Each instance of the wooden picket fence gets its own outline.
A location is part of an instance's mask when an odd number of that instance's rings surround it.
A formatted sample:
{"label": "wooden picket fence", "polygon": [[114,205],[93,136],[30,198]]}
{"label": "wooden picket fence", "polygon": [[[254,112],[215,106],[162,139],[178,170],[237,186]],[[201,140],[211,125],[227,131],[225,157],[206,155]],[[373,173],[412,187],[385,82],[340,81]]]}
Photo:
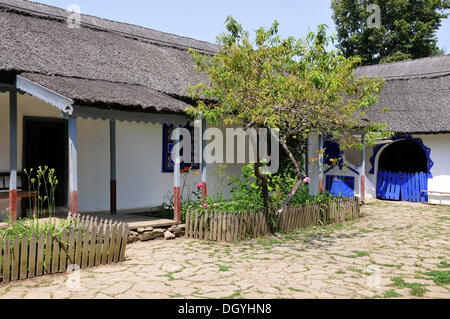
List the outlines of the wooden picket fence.
{"label": "wooden picket fence", "polygon": [[273,212],[261,211],[230,212],[210,211],[186,211],[186,228],[185,237],[192,238],[207,240],[232,242],[240,239],[249,237],[254,238],[270,234],[274,230],[286,232],[290,230],[323,224],[337,223],[356,218],[360,216],[360,207],[359,198],[334,199],[326,203],[314,203],[287,208],[282,214],[276,217]]}
{"label": "wooden picket fence", "polygon": [[128,224],[113,222],[109,220],[99,220],[95,217],[85,215],[80,218],[74,218],[69,230],[63,230],[60,236],[53,236],[49,231],[45,236],[42,230],[38,237],[33,233],[29,239],[25,235],[21,240],[17,234],[12,242],[8,236],[0,239],[0,275],[2,282],[7,283],[13,281],[66,271],[69,265],[76,265],[80,268],[84,268],[119,262],[124,260],[126,246],[128,234]]}
{"label": "wooden picket fence", "polygon": [[246,236],[257,237],[266,235],[271,232],[270,221],[270,215],[266,212],[251,211],[243,212],[228,212],[210,211],[212,212],[198,211],[192,212],[186,211],[186,220],[185,237],[217,241],[235,241]]}
{"label": "wooden picket fence", "polygon": [[356,196],[352,198],[345,198],[333,199],[326,203],[313,203],[305,205],[290,207],[281,214],[278,223],[278,230],[283,231],[288,231],[299,228],[305,228],[311,226],[316,226],[322,224],[328,224],[339,223],[360,217],[360,207],[359,200]]}

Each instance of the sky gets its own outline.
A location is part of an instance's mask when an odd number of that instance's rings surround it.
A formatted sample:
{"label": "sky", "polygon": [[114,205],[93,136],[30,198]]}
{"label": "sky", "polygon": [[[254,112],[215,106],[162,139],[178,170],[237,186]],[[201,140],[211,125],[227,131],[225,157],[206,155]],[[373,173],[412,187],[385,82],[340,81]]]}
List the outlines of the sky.
{"label": "sky", "polygon": [[[330,0],[197,0],[113,0],[33,0],[66,9],[70,4],[76,4],[81,8],[81,13],[138,25],[170,33],[215,43],[216,36],[224,30],[224,23],[227,16],[231,15],[241,23],[249,31],[255,30],[262,26],[269,27],[275,19],[280,23],[279,30],[282,37],[294,36],[298,38],[306,36],[308,31],[315,30],[318,24],[327,24],[331,34],[335,32],[335,28],[332,18],[332,11],[330,7]],[[437,34],[439,47],[445,49],[446,53],[450,53],[450,18],[444,21]]]}

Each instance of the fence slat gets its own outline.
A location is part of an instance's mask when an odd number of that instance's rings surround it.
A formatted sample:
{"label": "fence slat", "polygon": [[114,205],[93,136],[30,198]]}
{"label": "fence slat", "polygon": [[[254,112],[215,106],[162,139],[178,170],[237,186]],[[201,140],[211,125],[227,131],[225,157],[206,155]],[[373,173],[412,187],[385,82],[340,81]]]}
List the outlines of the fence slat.
{"label": "fence slat", "polygon": [[75,231],[73,227],[72,226],[69,233],[68,248],[68,265],[73,264],[75,264]]}
{"label": "fence slat", "polygon": [[240,216],[241,215],[239,211],[236,211],[234,217],[235,226],[234,235],[234,241],[238,241],[239,239],[239,230],[240,222],[239,224]]}
{"label": "fence slat", "polygon": [[95,264],[95,266],[100,265],[101,263],[102,250],[103,246],[104,234],[103,235],[104,229],[103,225],[102,221],[101,221],[98,226],[98,231],[96,245]]}
{"label": "fence slat", "polygon": [[59,270],[59,251],[60,241],[59,236],[55,236],[54,240],[53,241],[52,260],[51,263],[51,273],[57,273]]}
{"label": "fence slat", "polygon": [[20,273],[19,277],[21,280],[27,278],[28,273],[27,268],[28,270],[28,240],[27,236],[23,236],[22,241],[21,239],[20,267]]}
{"label": "fence slat", "polygon": [[97,235],[98,231],[97,226],[95,221],[94,223],[91,227],[91,236],[89,237],[90,241],[89,246],[89,257],[88,266],[91,267],[95,266],[95,261],[96,245]]}
{"label": "fence slat", "polygon": [[113,259],[114,263],[118,262],[119,260],[119,256],[123,232],[122,223],[119,223],[117,226],[116,238],[115,245],[114,257]]}
{"label": "fence slat", "polygon": [[119,260],[120,262],[125,260],[125,253],[127,241],[129,231],[128,226],[128,224],[123,224],[122,227],[122,241],[120,251]]}
{"label": "fence slat", "polygon": [[81,259],[81,268],[85,268],[88,266],[89,250],[89,242],[90,234],[89,223],[89,219],[88,217],[85,221],[85,229],[82,240]]}
{"label": "fence slat", "polygon": [[3,275],[3,264],[4,248],[3,250],[4,246],[3,245],[4,243],[1,237],[0,240],[0,275]]}
{"label": "fence slat", "polygon": [[59,255],[60,266],[60,268],[59,266],[61,272],[65,272],[67,268],[67,264],[68,244],[68,240],[67,231],[65,230],[63,230],[61,234],[60,257]]}
{"label": "fence slat", "polygon": [[193,238],[197,238],[198,230],[198,226],[199,212],[197,211],[195,211],[193,227]]}
{"label": "fence slat", "polygon": [[35,276],[36,270],[36,236],[34,232],[33,232],[30,239],[29,248],[29,262],[27,278],[32,278]]}
{"label": "fence slat", "polygon": [[38,241],[37,251],[36,266],[36,276],[41,276],[43,273],[44,255],[44,251],[45,237],[43,232],[41,229]]}
{"label": "fence slat", "polygon": [[108,222],[105,222],[105,224],[103,226],[105,232],[103,245],[102,250],[101,262],[102,264],[106,264],[107,263],[108,253],[110,241],[111,231],[110,226]]}
{"label": "fence slat", "polygon": [[188,209],[185,214],[185,236],[186,238],[190,238],[190,224],[191,222],[190,213]]}
{"label": "fence slat", "polygon": [[112,263],[113,259],[114,252],[117,236],[117,226],[116,224],[112,224],[111,227],[111,234],[110,245],[108,251],[108,263]]}
{"label": "fence slat", "polygon": [[4,243],[4,254],[3,256],[4,260],[3,271],[3,282],[7,284],[10,280],[10,274],[11,254],[10,256],[11,248],[11,244],[9,236],[6,236]]}
{"label": "fence slat", "polygon": [[12,263],[11,268],[12,266],[11,275],[11,280],[18,280],[19,276],[19,261],[20,243],[18,237],[18,235],[16,235],[13,242],[12,253]]}
{"label": "fence slat", "polygon": [[79,266],[81,269],[82,254],[82,250],[83,236],[84,226],[81,225],[81,222],[80,225],[76,233],[75,252],[75,264]]}

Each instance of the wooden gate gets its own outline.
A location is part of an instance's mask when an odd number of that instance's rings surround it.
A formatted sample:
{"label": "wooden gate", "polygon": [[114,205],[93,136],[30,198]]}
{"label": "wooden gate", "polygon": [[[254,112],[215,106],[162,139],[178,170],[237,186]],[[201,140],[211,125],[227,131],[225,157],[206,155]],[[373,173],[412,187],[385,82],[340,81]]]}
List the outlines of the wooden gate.
{"label": "wooden gate", "polygon": [[378,173],[377,186],[377,198],[383,199],[398,200],[416,202],[427,202],[428,198],[427,194],[421,191],[427,190],[427,174],[423,172],[417,173],[408,173],[384,171],[380,170]]}

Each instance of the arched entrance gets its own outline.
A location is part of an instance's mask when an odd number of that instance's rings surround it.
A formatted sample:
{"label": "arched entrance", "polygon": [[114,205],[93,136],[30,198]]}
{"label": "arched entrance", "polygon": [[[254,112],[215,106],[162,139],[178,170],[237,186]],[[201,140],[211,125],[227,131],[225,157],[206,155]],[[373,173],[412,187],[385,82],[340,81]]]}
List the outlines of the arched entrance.
{"label": "arched entrance", "polygon": [[420,145],[413,141],[409,140],[399,140],[387,146],[380,154],[378,168],[379,170],[395,172],[414,173],[427,172],[427,168],[428,162],[427,155]]}
{"label": "arched entrance", "polygon": [[378,165],[377,192],[377,198],[384,199],[411,201],[427,201],[426,193],[421,191],[427,190],[428,155],[422,146],[413,140],[409,139],[400,139],[389,145],[384,148],[379,156]]}

